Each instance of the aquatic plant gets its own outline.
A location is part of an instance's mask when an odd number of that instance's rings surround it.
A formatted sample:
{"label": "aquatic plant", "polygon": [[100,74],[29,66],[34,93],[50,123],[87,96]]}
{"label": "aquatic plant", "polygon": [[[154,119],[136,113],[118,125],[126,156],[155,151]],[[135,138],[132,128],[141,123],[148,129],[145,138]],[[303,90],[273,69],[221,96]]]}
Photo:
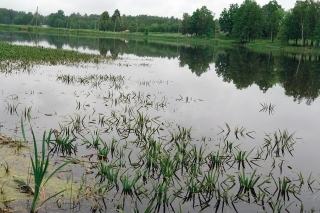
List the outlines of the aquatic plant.
{"label": "aquatic plant", "polygon": [[270,103],[270,104],[265,103],[261,103],[259,104],[263,107],[262,108],[259,112],[268,112],[269,114],[269,115],[274,113],[274,111],[275,105]]}
{"label": "aquatic plant", "polygon": [[[46,130],[43,134],[42,141],[41,155],[38,154],[38,147],[34,132],[31,126],[30,126],[33,142],[34,154],[33,158],[30,152],[30,157],[32,168],[31,166],[34,177],[34,187],[33,200],[31,205],[30,210],[31,213],[36,212],[43,206],[43,204],[52,198],[63,192],[64,190],[57,193],[51,196],[43,201],[37,209],[37,206],[39,195],[43,187],[53,176],[56,173],[69,163],[69,161],[66,162],[62,164],[53,171],[49,173],[48,177],[44,177],[48,173],[49,161],[49,154],[46,154],[46,149],[51,140],[52,130],[49,131],[48,135],[46,134]],[[23,137],[25,143],[27,143],[27,141],[24,128],[23,120],[21,117],[21,129]]]}
{"label": "aquatic plant", "polygon": [[76,141],[76,138],[69,139],[70,137],[68,136],[64,138],[62,136],[58,135],[57,135],[55,140],[51,141],[51,143],[49,144],[53,145],[50,152],[57,153],[55,152],[60,152],[63,154],[69,154],[67,155],[75,154],[77,151],[77,145],[73,143]]}
{"label": "aquatic plant", "polygon": [[140,177],[141,176],[139,172],[138,172],[132,180],[129,179],[129,175],[128,172],[125,176],[124,172],[120,177],[120,180],[122,184],[122,192],[121,194],[127,195],[131,195],[132,197],[133,193],[137,190],[136,184]]}
{"label": "aquatic plant", "polygon": [[279,128],[279,130],[274,132],[272,138],[272,134],[265,134],[266,136],[264,139],[264,148],[267,148],[267,154],[270,154],[275,153],[277,158],[278,157],[279,157],[281,153],[283,157],[287,152],[292,156],[292,151],[294,150],[293,146],[295,143],[294,137],[293,137],[295,133],[289,134],[287,130],[283,130],[282,132]]}
{"label": "aquatic plant", "polygon": [[250,176],[246,176],[244,168],[241,170],[243,171],[238,174],[239,184],[240,182],[240,187],[244,187],[246,189],[253,189],[256,184],[260,178],[259,176],[257,177],[255,177],[256,170],[254,170],[254,171]]}
{"label": "aquatic plant", "polygon": [[17,110],[17,106],[18,108],[19,103],[8,103],[7,101],[7,105],[5,105],[6,110],[12,115],[16,114],[17,115],[18,115]]}
{"label": "aquatic plant", "polygon": [[100,162],[98,169],[98,172],[96,176],[100,176],[100,182],[103,182],[107,177],[108,182],[114,186],[116,186],[116,189],[119,190],[118,177],[118,173],[119,175],[120,168],[116,166],[114,162],[113,162],[108,165],[107,165],[101,161]]}
{"label": "aquatic plant", "polygon": [[176,174],[176,172],[178,168],[178,162],[174,159],[172,159],[168,154],[164,154],[162,155],[161,155],[159,160],[160,162],[160,173],[163,177],[163,181],[166,182],[168,181],[169,182],[174,180],[175,179],[179,180],[179,178]]}

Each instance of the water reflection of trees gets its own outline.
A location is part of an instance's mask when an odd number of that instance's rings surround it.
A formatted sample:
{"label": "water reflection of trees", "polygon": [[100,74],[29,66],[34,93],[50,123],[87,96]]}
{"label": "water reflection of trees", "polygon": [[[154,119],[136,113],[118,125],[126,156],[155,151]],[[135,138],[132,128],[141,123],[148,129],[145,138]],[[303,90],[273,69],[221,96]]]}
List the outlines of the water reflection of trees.
{"label": "water reflection of trees", "polygon": [[181,46],[178,44],[175,45],[171,44],[166,44],[150,42],[146,40],[144,41],[127,41],[122,39],[99,38],[99,50],[100,54],[105,55],[110,53],[115,56],[126,54],[133,54],[137,56],[144,57],[151,57],[166,58],[170,59],[179,58],[179,64],[181,67],[188,66],[189,69],[198,76],[201,76],[202,73],[207,72],[210,68],[210,64],[213,64],[215,60],[214,49],[212,46]]}
{"label": "water reflection of trees", "polygon": [[39,34],[15,32],[4,36],[10,38],[15,38],[16,41],[24,41],[33,43],[37,43],[40,41],[46,41],[48,44],[57,48],[61,48],[68,46],[73,49],[77,49],[81,48],[91,50],[98,50],[101,55],[111,54],[114,58],[125,54],[133,54],[140,57],[152,57],[174,59],[178,59],[181,67],[188,66],[189,69],[198,76],[209,70],[210,64],[214,63],[214,51],[212,46],[183,46],[180,44],[166,44],[154,41],[142,40],[129,40],[118,38],[100,38],[84,37],[64,35],[59,35]]}
{"label": "water reflection of trees", "polygon": [[294,101],[301,103],[305,98],[307,104],[311,104],[320,94],[320,60],[319,56],[317,57],[309,56],[301,54],[285,54],[280,57],[278,63],[279,71],[279,80],[285,90],[285,94],[294,98]]}
{"label": "water reflection of trees", "polygon": [[315,56],[299,54],[282,54],[275,56],[270,52],[269,54],[257,53],[244,48],[237,48],[235,49],[228,49],[223,52],[218,52],[216,55],[216,73],[223,78],[223,81],[228,82],[233,82],[238,89],[246,88],[253,84],[258,85],[261,90],[265,92],[274,85],[278,83],[283,86],[286,95],[291,96],[300,103],[304,98],[307,104],[311,104],[319,95],[320,91],[320,58]]}
{"label": "water reflection of trees", "polygon": [[179,54],[179,47],[172,45],[164,45],[166,44],[148,42],[147,40],[141,41],[130,41],[122,39],[99,38],[99,49],[100,53],[104,55],[110,52],[110,54],[118,55],[129,54],[133,54],[140,57],[150,57],[167,58],[171,59],[172,58],[177,58]]}
{"label": "water reflection of trees", "polygon": [[271,53],[257,53],[244,48],[227,48],[223,50],[216,51],[213,46],[190,46],[178,44],[163,44],[163,43],[145,40],[136,41],[132,40],[128,41],[124,39],[116,38],[95,38],[60,35],[52,35],[28,33],[16,32],[4,32],[1,39],[8,42],[28,42],[37,43],[41,41],[45,41],[57,48],[62,48],[67,45],[73,49],[81,48],[91,50],[97,50],[103,55],[109,54],[116,57],[126,54],[132,54],[141,57],[166,58],[179,60],[179,65],[183,67],[187,66],[192,72],[199,76],[208,71],[213,63],[215,63],[215,72],[226,82],[233,83],[239,89],[243,89],[255,84],[264,92],[268,91],[273,85],[278,84],[284,88],[286,95],[293,97],[294,101],[301,102],[305,99],[307,104],[311,104],[319,95],[320,91],[320,56],[315,56],[300,54],[290,54],[286,53],[274,55]]}
{"label": "water reflection of trees", "polygon": [[265,92],[273,85],[273,80],[274,72],[273,63],[274,65],[273,57],[269,55],[255,53],[248,50],[244,48],[239,48],[235,49],[229,49],[224,52],[218,52],[216,58],[216,63],[215,69],[218,75],[222,77],[224,82],[233,82],[238,89],[243,89],[248,87],[254,83],[258,85],[261,90]]}
{"label": "water reflection of trees", "polygon": [[208,46],[204,47],[196,46],[190,46],[170,45],[166,44],[156,43],[145,41],[128,41],[121,39],[117,39],[99,38],[99,48],[100,54],[105,55],[109,52],[114,56],[125,54],[133,54],[142,57],[152,57],[169,58],[167,59],[175,58],[179,58],[179,64],[181,67],[188,66],[189,69],[198,76],[210,69],[210,64],[214,63],[214,54],[213,47]]}
{"label": "water reflection of trees", "polygon": [[202,76],[200,75],[210,69],[210,64],[214,62],[214,53],[212,48],[208,46],[206,47],[181,47],[179,61],[180,59],[180,66],[183,67],[188,64],[189,69],[198,76]]}
{"label": "water reflection of trees", "polygon": [[277,83],[283,86],[287,95],[293,97],[295,101],[301,102],[304,98],[309,105],[315,98],[319,96],[320,86],[320,69],[319,58],[311,57],[304,55],[296,55],[282,54],[274,56],[272,52],[268,53],[259,53],[251,51],[245,48],[236,48],[215,52],[213,47],[207,46],[179,46],[148,42],[149,41],[131,41],[127,43],[123,40],[117,39],[99,39],[99,50],[101,54],[108,54],[108,52],[115,57],[124,54],[132,54],[143,57],[157,57],[178,58],[180,67],[188,66],[189,69],[198,76],[209,70],[211,64],[215,63],[215,69],[217,74],[222,77],[225,82],[232,82],[239,89],[243,89],[255,84],[264,92],[271,88]]}

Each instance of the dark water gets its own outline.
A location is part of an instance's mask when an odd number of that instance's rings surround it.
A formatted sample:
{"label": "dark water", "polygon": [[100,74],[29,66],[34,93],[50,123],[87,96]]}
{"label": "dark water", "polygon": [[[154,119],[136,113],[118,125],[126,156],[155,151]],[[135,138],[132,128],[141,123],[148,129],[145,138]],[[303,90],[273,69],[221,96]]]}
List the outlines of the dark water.
{"label": "dark water", "polygon": [[[105,106],[102,97],[107,96],[109,89],[107,84],[102,83],[100,87],[92,87],[92,85],[70,85],[57,80],[57,76],[64,74],[83,76],[91,74],[105,74],[122,75],[126,77],[126,86],[122,92],[138,91],[152,96],[155,102],[166,100],[167,106],[161,109],[149,108],[145,111],[154,116],[159,116],[172,128],[176,128],[176,124],[187,127],[192,127],[193,138],[210,138],[206,149],[215,150],[220,139],[221,128],[226,129],[226,122],[232,130],[243,127],[255,138],[244,137],[239,140],[233,135],[230,140],[240,144],[245,151],[263,145],[265,134],[281,130],[287,130],[291,133],[295,132],[296,143],[293,157],[282,158],[287,166],[294,170],[287,170],[286,176],[296,179],[299,171],[307,178],[311,171],[313,176],[319,179],[320,169],[316,166],[319,161],[319,138],[320,102],[318,97],[320,89],[320,55],[291,54],[273,51],[265,53],[257,53],[244,48],[222,48],[218,46],[194,46],[186,44],[169,45],[147,41],[137,41],[118,39],[44,35],[23,33],[0,32],[0,40],[21,45],[38,45],[53,48],[70,49],[85,52],[113,56],[122,60],[109,65],[75,67],[55,66],[40,66],[35,68],[34,73],[24,73],[13,75],[0,74],[0,99],[4,104],[0,104],[0,132],[12,135],[20,120],[19,116],[8,113],[5,103],[19,103],[18,114],[26,107],[32,107],[32,117],[39,133],[48,128],[58,128],[58,124],[67,120],[70,115],[90,115],[97,118],[97,113],[106,114],[115,109],[119,109],[123,106]],[[309,210],[314,206],[318,211],[317,194],[307,195],[305,209]],[[264,104],[275,106],[272,111],[262,111]],[[77,110],[77,101],[91,105]],[[249,211],[244,204],[239,204],[239,212]],[[86,154],[86,149],[80,149],[79,154]],[[213,205],[204,212],[213,212]],[[192,207],[183,210],[193,212]],[[263,175],[270,171],[261,171]],[[11,97],[18,95],[18,100]],[[93,123],[91,129],[96,127]],[[54,115],[49,117],[45,114]]]}

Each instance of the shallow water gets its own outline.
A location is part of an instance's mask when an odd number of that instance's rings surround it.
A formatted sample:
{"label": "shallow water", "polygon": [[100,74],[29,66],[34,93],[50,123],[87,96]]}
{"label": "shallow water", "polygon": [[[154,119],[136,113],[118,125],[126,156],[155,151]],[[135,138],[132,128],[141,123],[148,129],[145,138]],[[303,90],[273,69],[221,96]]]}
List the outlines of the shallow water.
{"label": "shallow water", "polygon": [[[306,179],[312,171],[313,177],[319,179],[320,169],[314,165],[320,160],[318,152],[320,146],[318,142],[319,137],[320,103],[318,96],[320,89],[319,77],[320,67],[319,56],[304,56],[280,53],[265,54],[252,52],[245,49],[222,49],[216,46],[165,45],[150,42],[126,41],[118,39],[107,39],[38,35],[33,34],[0,32],[0,40],[21,45],[38,45],[54,48],[72,49],[91,53],[113,55],[118,58],[112,65],[87,64],[77,67],[55,66],[37,66],[32,73],[7,74],[0,73],[0,113],[0,132],[12,137],[20,137],[20,116],[25,107],[31,107],[32,123],[39,135],[48,128],[59,129],[58,123],[68,122],[75,114],[86,116],[85,121],[89,130],[102,129],[98,124],[99,114],[110,115],[111,111],[120,111],[126,106],[103,99],[111,92],[118,96],[120,91],[126,95],[133,91],[146,95],[153,104],[145,106],[141,109],[152,117],[161,116],[161,120],[169,131],[177,129],[177,125],[192,127],[192,138],[200,141],[202,137],[206,137],[208,150],[215,150],[224,133],[219,134],[223,129],[227,130],[226,123],[231,127],[231,133],[228,140],[241,144],[241,148],[248,151],[263,144],[266,133],[273,133],[279,130],[286,130],[290,133],[295,132],[296,142],[293,153],[294,157],[289,156],[283,157],[285,167],[289,166],[294,169],[285,169],[285,175],[295,180],[297,176],[295,171],[303,173]],[[79,76],[98,75],[121,75],[125,77],[124,84],[121,90],[110,88],[110,83],[102,82],[98,86],[62,83],[57,77],[63,74]],[[310,210],[313,206],[319,210],[315,194],[309,196],[316,199],[305,199],[305,209]],[[245,135],[238,140],[233,132],[236,127],[244,127],[246,133],[250,132],[251,138]],[[17,105],[17,110],[12,114],[6,109],[7,103]],[[261,111],[264,103],[274,105],[274,111]],[[110,140],[116,133],[102,133],[101,137],[105,140]],[[78,155],[92,154],[84,147],[80,147]],[[246,204],[238,204],[238,212],[248,211]],[[157,103],[166,103],[165,107],[156,107]],[[269,172],[262,169],[260,173],[265,175]],[[159,135],[165,136],[169,133],[165,131]],[[279,167],[274,172],[279,174]],[[213,205],[206,212],[212,211]],[[79,101],[81,108],[76,107]],[[90,138],[90,134],[85,135]]]}

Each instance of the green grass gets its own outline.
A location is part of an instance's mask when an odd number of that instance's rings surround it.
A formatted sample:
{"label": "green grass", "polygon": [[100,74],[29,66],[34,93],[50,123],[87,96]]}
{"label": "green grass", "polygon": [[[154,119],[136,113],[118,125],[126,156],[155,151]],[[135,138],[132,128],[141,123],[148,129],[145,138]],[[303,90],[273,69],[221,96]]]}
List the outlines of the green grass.
{"label": "green grass", "polygon": [[215,169],[217,170],[221,168],[223,169],[224,158],[220,155],[220,151],[219,150],[215,153],[213,152],[208,155],[207,158],[207,162],[210,170],[214,170]]}
{"label": "green grass", "polygon": [[120,177],[120,180],[122,184],[122,187],[123,189],[121,194],[126,195],[130,195],[132,196],[134,191],[136,191],[136,184],[140,177],[139,171],[131,181],[127,172],[125,176],[123,173]]}
{"label": "green grass", "polygon": [[[225,164],[236,162],[242,163],[247,162],[250,154],[254,149],[250,151],[242,151],[239,146],[231,152],[224,147],[226,142],[222,141],[217,145],[218,149],[214,146],[209,150],[209,144],[191,137],[191,129],[178,127],[179,131],[170,135],[164,140],[149,136],[146,141],[126,141],[118,140],[117,136],[111,136],[108,143],[103,142],[96,133],[88,144],[93,144],[87,148],[101,157],[99,161],[90,161],[92,170],[98,179],[93,183],[84,179],[79,188],[79,195],[76,199],[81,200],[85,199],[92,203],[93,209],[104,209],[103,205],[99,204],[98,199],[107,196],[114,196],[113,202],[121,202],[120,211],[126,208],[125,199],[131,199],[148,205],[156,211],[162,211],[159,209],[176,209],[176,199],[180,203],[194,203],[193,209],[199,203],[204,210],[212,200],[216,205],[210,207],[217,210],[222,209],[222,212],[228,206],[235,209],[234,205],[239,201],[247,202],[249,205],[253,204],[251,198],[253,197],[256,204],[264,206],[264,202],[269,203],[271,208],[281,211],[289,206],[285,203],[288,199],[289,193],[294,195],[299,189],[304,190],[304,186],[310,188],[316,182],[310,173],[308,181],[299,172],[300,187],[283,178],[273,182],[269,181],[272,169],[268,172],[263,172],[263,168],[257,168],[260,166],[253,163],[251,172],[246,172],[243,165],[240,171],[236,168],[230,167],[227,171],[223,168]],[[48,169],[47,165],[48,157],[45,153],[52,133],[50,130],[49,134],[44,133],[42,141],[42,152],[38,153],[37,147],[35,147],[35,156],[30,156],[32,160],[32,171],[35,176],[35,187],[31,187],[30,180],[26,181],[17,178],[16,182],[19,187],[35,197],[42,193],[41,189],[47,180],[44,171]],[[143,128],[150,125],[151,120],[147,114],[137,113],[127,117],[136,123],[137,128]],[[280,144],[291,140],[292,136],[285,131],[278,131],[274,134],[270,134],[270,138]],[[107,122],[112,118],[121,122],[123,114],[115,111],[105,118]],[[261,149],[265,151],[272,152],[273,144]],[[26,138],[22,118],[21,125],[23,137]],[[269,201],[274,198],[280,198],[278,202],[273,204]],[[140,132],[132,132],[136,138],[140,137]],[[35,212],[43,203],[38,206],[36,202],[34,209]],[[301,199],[297,197],[292,203],[297,203]],[[130,160],[132,154],[137,154],[133,157],[134,163]],[[114,126],[122,124],[114,121]],[[140,207],[133,211],[141,211]],[[129,154],[124,149],[130,149]],[[77,120],[73,117],[68,118],[72,120]],[[111,149],[114,153],[111,158]],[[274,161],[279,160],[273,156]],[[275,190],[273,194],[268,191]],[[70,197],[70,203],[74,202]],[[267,162],[268,158],[263,160]],[[301,184],[304,182],[309,184]]]}
{"label": "green grass", "polygon": [[77,150],[77,145],[73,143],[76,141],[76,138],[69,139],[71,138],[68,136],[64,138],[62,136],[58,135],[57,135],[55,140],[50,144],[54,147],[52,147],[51,152],[56,153],[56,152],[60,152],[63,154],[71,155],[72,153],[76,154]]}
{"label": "green grass", "polygon": [[[244,168],[241,170],[243,171],[238,173],[238,181],[239,179],[240,188],[244,188],[245,192],[247,190],[254,189],[257,183],[260,178],[260,176],[256,176],[257,169],[254,170],[250,175],[246,175]],[[259,187],[268,182],[269,182],[269,179],[266,179],[261,183],[257,186]]]}
{"label": "green grass", "polygon": [[98,172],[97,177],[99,174],[100,178],[100,182],[104,182],[106,178],[108,180],[108,184],[112,184],[111,185],[116,187],[117,191],[119,190],[118,177],[120,169],[114,164],[116,163],[111,163],[108,165],[102,162],[100,162],[100,164],[98,167]]}
{"label": "green grass", "polygon": [[264,140],[264,147],[267,148],[267,153],[271,155],[272,155],[274,152],[278,158],[282,153],[282,157],[283,156],[288,153],[292,156],[293,156],[293,153],[292,153],[294,149],[293,147],[296,142],[294,138],[294,133],[289,134],[287,130],[283,130],[282,132],[279,128],[279,130],[274,132],[273,136],[273,138],[271,134],[266,134],[266,136]]}
{"label": "green grass", "polygon": [[[104,56],[93,54],[80,53],[76,51],[71,51],[58,49],[54,49],[39,47],[35,47],[14,45],[6,43],[0,42],[0,72],[7,73],[11,73],[19,71],[30,72],[35,65],[48,65],[52,66],[56,65],[77,66],[82,63],[92,63],[96,64],[108,62],[113,61],[112,57]],[[15,112],[17,106],[12,104],[7,106],[8,110],[13,113]]]}
{"label": "green grass", "polygon": [[[53,176],[56,173],[69,163],[69,161],[62,164],[58,167],[46,177],[48,172],[49,162],[49,158],[50,160],[49,154],[45,154],[51,140],[52,131],[51,129],[47,135],[45,130],[43,134],[42,143],[41,154],[38,153],[38,146],[36,138],[31,126],[30,127],[33,141],[34,153],[33,158],[30,152],[30,157],[34,179],[34,183],[33,200],[30,209],[30,213],[37,212],[43,205],[47,201],[54,197],[63,192],[63,190],[51,196],[43,201],[37,209],[38,202],[41,191],[44,186]],[[23,119],[21,116],[21,129],[24,141],[27,144],[26,134],[24,128]]]}
{"label": "green grass", "polygon": [[164,182],[169,182],[174,179],[178,179],[179,181],[178,175],[177,177],[176,172],[178,168],[178,161],[175,161],[177,160],[171,158],[169,155],[165,154],[164,155],[166,156],[161,157],[160,162],[160,174],[162,174]]}

